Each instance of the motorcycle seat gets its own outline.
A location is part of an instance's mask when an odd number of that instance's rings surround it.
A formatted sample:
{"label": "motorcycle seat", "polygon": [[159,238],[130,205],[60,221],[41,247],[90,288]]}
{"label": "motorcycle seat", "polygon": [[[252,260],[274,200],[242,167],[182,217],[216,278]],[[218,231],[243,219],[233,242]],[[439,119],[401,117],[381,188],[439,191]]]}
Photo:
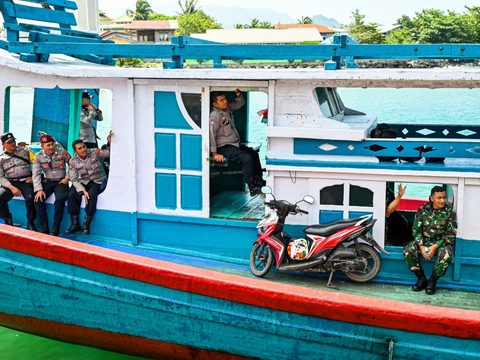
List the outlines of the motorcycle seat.
{"label": "motorcycle seat", "polygon": [[354,225],[365,218],[357,218],[355,219],[347,219],[339,220],[332,222],[321,224],[311,225],[304,228],[303,232],[307,234],[320,236],[327,237],[335,233],[340,230]]}

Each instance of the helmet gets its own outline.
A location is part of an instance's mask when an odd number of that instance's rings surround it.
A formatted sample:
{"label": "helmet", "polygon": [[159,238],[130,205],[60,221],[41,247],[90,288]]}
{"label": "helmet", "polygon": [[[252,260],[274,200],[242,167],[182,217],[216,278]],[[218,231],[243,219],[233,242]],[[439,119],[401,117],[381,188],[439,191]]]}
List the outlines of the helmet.
{"label": "helmet", "polygon": [[307,240],[303,239],[295,239],[289,242],[287,250],[290,257],[294,260],[305,260],[308,256],[309,253],[308,244]]}

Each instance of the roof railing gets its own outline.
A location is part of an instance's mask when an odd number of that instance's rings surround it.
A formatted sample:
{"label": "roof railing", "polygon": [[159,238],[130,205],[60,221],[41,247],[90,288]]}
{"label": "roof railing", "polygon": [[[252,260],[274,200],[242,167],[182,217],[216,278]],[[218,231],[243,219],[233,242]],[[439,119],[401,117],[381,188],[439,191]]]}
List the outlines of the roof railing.
{"label": "roof railing", "polygon": [[[343,61],[346,68],[357,68],[356,59],[398,59],[421,60],[427,59],[464,60],[480,59],[480,44],[444,44],[370,45],[360,45],[346,35],[335,35],[332,44],[304,45],[233,45],[208,41],[184,36],[172,37],[171,44],[116,44],[112,41],[102,39],[99,35],[70,29],[76,25],[74,15],[66,10],[77,9],[76,2],[65,0],[25,0],[37,6],[28,6],[16,3],[12,0],[0,0],[0,7],[5,21],[4,26],[7,31],[7,40],[0,40],[0,47],[12,53],[20,54],[20,60],[28,62],[47,62],[51,54],[63,54],[102,64],[115,65],[114,58],[146,58],[165,59],[163,66],[168,69],[182,68],[185,60],[213,60],[213,68],[225,68],[224,60],[325,60],[325,70],[341,69]],[[58,24],[56,27],[18,23],[17,19],[26,19]],[[29,33],[28,41],[21,42],[19,36],[21,30]],[[37,4],[43,5],[40,9]]]}

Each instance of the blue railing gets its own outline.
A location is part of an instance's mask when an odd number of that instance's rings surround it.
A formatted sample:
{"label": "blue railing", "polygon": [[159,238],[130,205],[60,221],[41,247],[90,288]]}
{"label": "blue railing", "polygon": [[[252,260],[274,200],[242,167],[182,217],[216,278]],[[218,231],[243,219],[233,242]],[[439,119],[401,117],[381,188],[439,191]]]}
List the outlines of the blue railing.
{"label": "blue railing", "polygon": [[[355,59],[480,59],[480,45],[475,44],[401,45],[360,45],[346,35],[334,36],[333,44],[325,45],[231,45],[207,41],[183,36],[173,37],[170,45],[140,44],[116,44],[101,39],[98,35],[70,29],[77,24],[71,11],[77,9],[76,2],[65,0],[26,0],[19,4],[12,0],[0,0],[0,9],[4,18],[4,26],[7,31],[7,41],[0,39],[0,47],[13,53],[21,54],[21,60],[29,62],[47,62],[50,54],[65,54],[104,64],[114,64],[113,58],[158,58],[170,60],[164,62],[164,68],[181,68],[185,59],[213,60],[215,68],[226,67],[222,64],[222,60],[330,60],[325,63],[325,69],[330,70],[340,69],[343,59],[347,68],[356,68]],[[58,25],[58,27],[35,25],[19,23],[17,19],[35,20]],[[19,42],[19,31],[30,32],[29,42]],[[27,6],[29,2],[38,6]],[[60,34],[52,34],[55,29]],[[44,6],[39,9],[38,4]]]}

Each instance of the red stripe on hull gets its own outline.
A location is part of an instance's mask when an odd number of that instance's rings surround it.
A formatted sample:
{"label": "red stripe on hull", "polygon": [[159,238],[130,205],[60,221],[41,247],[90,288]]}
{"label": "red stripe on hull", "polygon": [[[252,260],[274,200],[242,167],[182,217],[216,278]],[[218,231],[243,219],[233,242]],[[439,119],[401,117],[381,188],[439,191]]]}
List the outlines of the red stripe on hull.
{"label": "red stripe on hull", "polygon": [[4,313],[0,313],[0,325],[20,331],[65,342],[103,349],[132,355],[164,360],[177,359],[214,360],[244,360],[249,358],[230,354],[164,342],[156,340],[117,333],[93,329],[75,325],[71,325],[52,321],[41,320],[36,318],[12,315]]}
{"label": "red stripe on hull", "polygon": [[407,303],[340,293],[336,293],[241,277],[143,257],[37,233],[26,230],[0,225],[1,247],[11,250],[116,276],[197,294],[266,308],[328,319],[394,329],[469,339],[480,339],[480,312]]}

